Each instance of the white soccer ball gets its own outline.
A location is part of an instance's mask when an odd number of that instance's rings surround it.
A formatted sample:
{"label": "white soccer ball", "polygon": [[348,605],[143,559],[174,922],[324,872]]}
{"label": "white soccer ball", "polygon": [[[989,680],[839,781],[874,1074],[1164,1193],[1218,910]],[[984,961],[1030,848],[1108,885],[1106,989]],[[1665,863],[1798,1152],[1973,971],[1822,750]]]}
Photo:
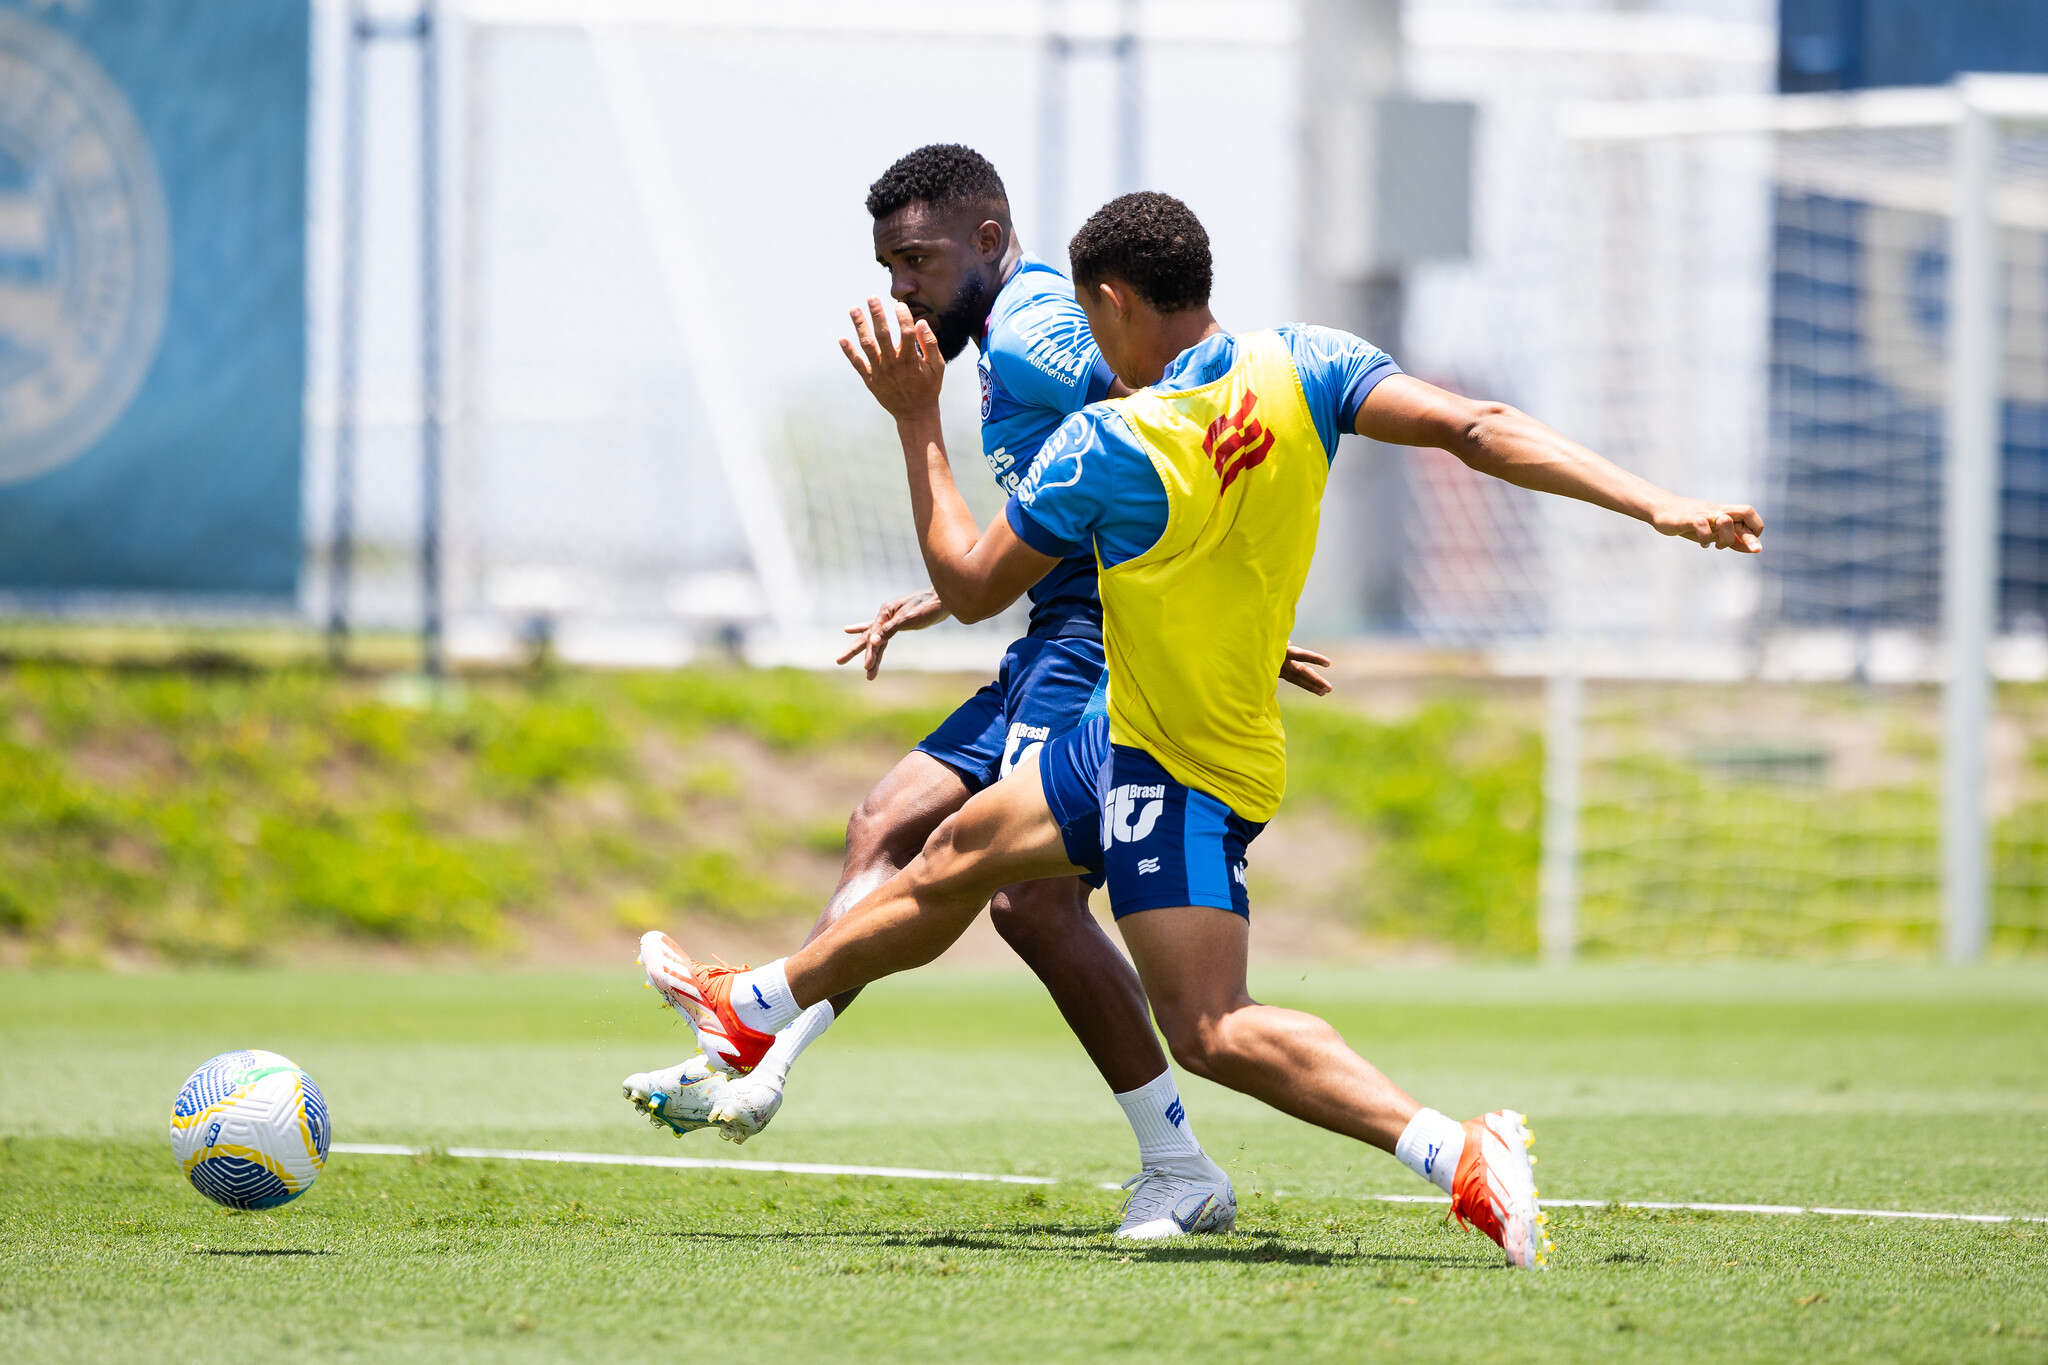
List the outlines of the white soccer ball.
{"label": "white soccer ball", "polygon": [[200,1193],[222,1205],[239,1209],[267,1209],[289,1202],[309,1188],[325,1165],[331,1134],[325,1099],[309,1075],[285,1057],[258,1049],[223,1053],[202,1064],[185,1082],[176,1099],[170,1123],[171,1145],[185,1175]]}

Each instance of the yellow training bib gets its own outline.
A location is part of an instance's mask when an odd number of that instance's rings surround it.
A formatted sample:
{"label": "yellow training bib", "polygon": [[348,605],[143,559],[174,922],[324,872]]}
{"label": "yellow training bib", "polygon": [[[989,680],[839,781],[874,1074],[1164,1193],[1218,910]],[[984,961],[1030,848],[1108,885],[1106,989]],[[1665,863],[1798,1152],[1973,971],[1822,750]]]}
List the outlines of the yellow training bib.
{"label": "yellow training bib", "polygon": [[1168,392],[1146,390],[1111,402],[1150,459],[1165,488],[1169,514],[1160,540],[1140,556],[1100,571],[1112,742],[1144,748],[1178,781],[1216,796],[1244,819],[1263,822],[1275,815],[1286,784],[1285,738],[1277,703],[1278,675],[1315,545],[1329,462],[1285,339],[1270,330],[1237,338],[1236,363],[1223,377],[1197,388]]}

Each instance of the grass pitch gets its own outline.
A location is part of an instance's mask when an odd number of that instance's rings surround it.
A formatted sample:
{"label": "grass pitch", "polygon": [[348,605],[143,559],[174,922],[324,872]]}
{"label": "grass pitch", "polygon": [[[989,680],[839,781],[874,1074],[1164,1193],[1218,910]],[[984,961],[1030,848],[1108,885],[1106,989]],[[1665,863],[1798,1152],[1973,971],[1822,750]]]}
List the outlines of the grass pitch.
{"label": "grass pitch", "polygon": [[[1133,1154],[1119,1114],[1035,985],[1017,974],[911,976],[876,989],[802,1064],[776,1126],[747,1147],[653,1132],[616,1095],[620,1075],[679,1056],[687,1034],[619,973],[34,975],[0,977],[0,1358],[46,1360],[265,1358],[449,1359],[866,1358],[1332,1358],[2048,1358],[2048,1223],[1968,1224],[1597,1209],[1554,1212],[1555,1271],[1539,1277],[1501,1270],[1492,1247],[1429,1207],[1362,1202],[1360,1193],[1424,1190],[1392,1161],[1193,1080],[1183,1084],[1198,1132],[1239,1184],[1241,1229],[1233,1237],[1137,1248],[1106,1237]],[[1457,1114],[1510,1102],[1531,1113],[1545,1195],[2048,1214],[2048,970],[2019,966],[1957,973],[1905,967],[1268,972],[1261,995],[1323,1011],[1363,1050],[1425,1099]],[[239,1045],[282,1050],[310,1070],[329,1095],[338,1140],[900,1165],[1061,1176],[1046,1187],[337,1155],[309,1195],[273,1213],[234,1215],[204,1202],[175,1171],[163,1128],[177,1084],[205,1056]]]}

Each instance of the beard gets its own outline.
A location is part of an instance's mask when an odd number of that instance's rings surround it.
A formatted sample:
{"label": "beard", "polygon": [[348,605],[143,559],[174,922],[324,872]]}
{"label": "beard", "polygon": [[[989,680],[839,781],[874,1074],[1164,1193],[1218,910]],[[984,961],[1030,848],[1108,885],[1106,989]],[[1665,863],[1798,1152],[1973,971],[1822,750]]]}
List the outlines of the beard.
{"label": "beard", "polygon": [[932,318],[932,325],[942,359],[949,362],[958,357],[980,328],[987,315],[989,302],[987,282],[977,273],[965,279],[949,304]]}

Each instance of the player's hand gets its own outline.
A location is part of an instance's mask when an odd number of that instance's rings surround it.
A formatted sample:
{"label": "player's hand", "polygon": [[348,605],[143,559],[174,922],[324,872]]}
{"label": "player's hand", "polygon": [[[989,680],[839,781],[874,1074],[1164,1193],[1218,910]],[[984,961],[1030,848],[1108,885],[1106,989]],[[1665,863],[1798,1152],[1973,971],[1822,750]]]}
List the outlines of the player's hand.
{"label": "player's hand", "polygon": [[1327,696],[1333,691],[1333,686],[1319,670],[1331,666],[1331,659],[1318,653],[1290,643],[1287,647],[1280,673],[1280,679],[1317,696]]}
{"label": "player's hand", "polygon": [[862,653],[865,676],[871,681],[876,677],[889,640],[899,631],[921,629],[945,619],[949,613],[934,591],[928,588],[883,603],[871,621],[846,625],[844,632],[860,637],[837,658],[837,663],[843,665]]}
{"label": "player's hand", "polygon": [[840,339],[839,346],[880,406],[900,420],[936,410],[945,367],[929,323],[913,319],[907,306],[897,303],[894,307],[896,330],[892,336],[888,312],[879,297],[869,297],[865,307],[850,309],[856,340]]}
{"label": "player's hand", "polygon": [[1749,554],[1760,553],[1764,523],[1759,513],[1750,505],[1722,503],[1688,498],[1676,498],[1656,508],[1652,519],[1654,527],[1662,534],[1684,538],[1708,549],[1730,549]]}

